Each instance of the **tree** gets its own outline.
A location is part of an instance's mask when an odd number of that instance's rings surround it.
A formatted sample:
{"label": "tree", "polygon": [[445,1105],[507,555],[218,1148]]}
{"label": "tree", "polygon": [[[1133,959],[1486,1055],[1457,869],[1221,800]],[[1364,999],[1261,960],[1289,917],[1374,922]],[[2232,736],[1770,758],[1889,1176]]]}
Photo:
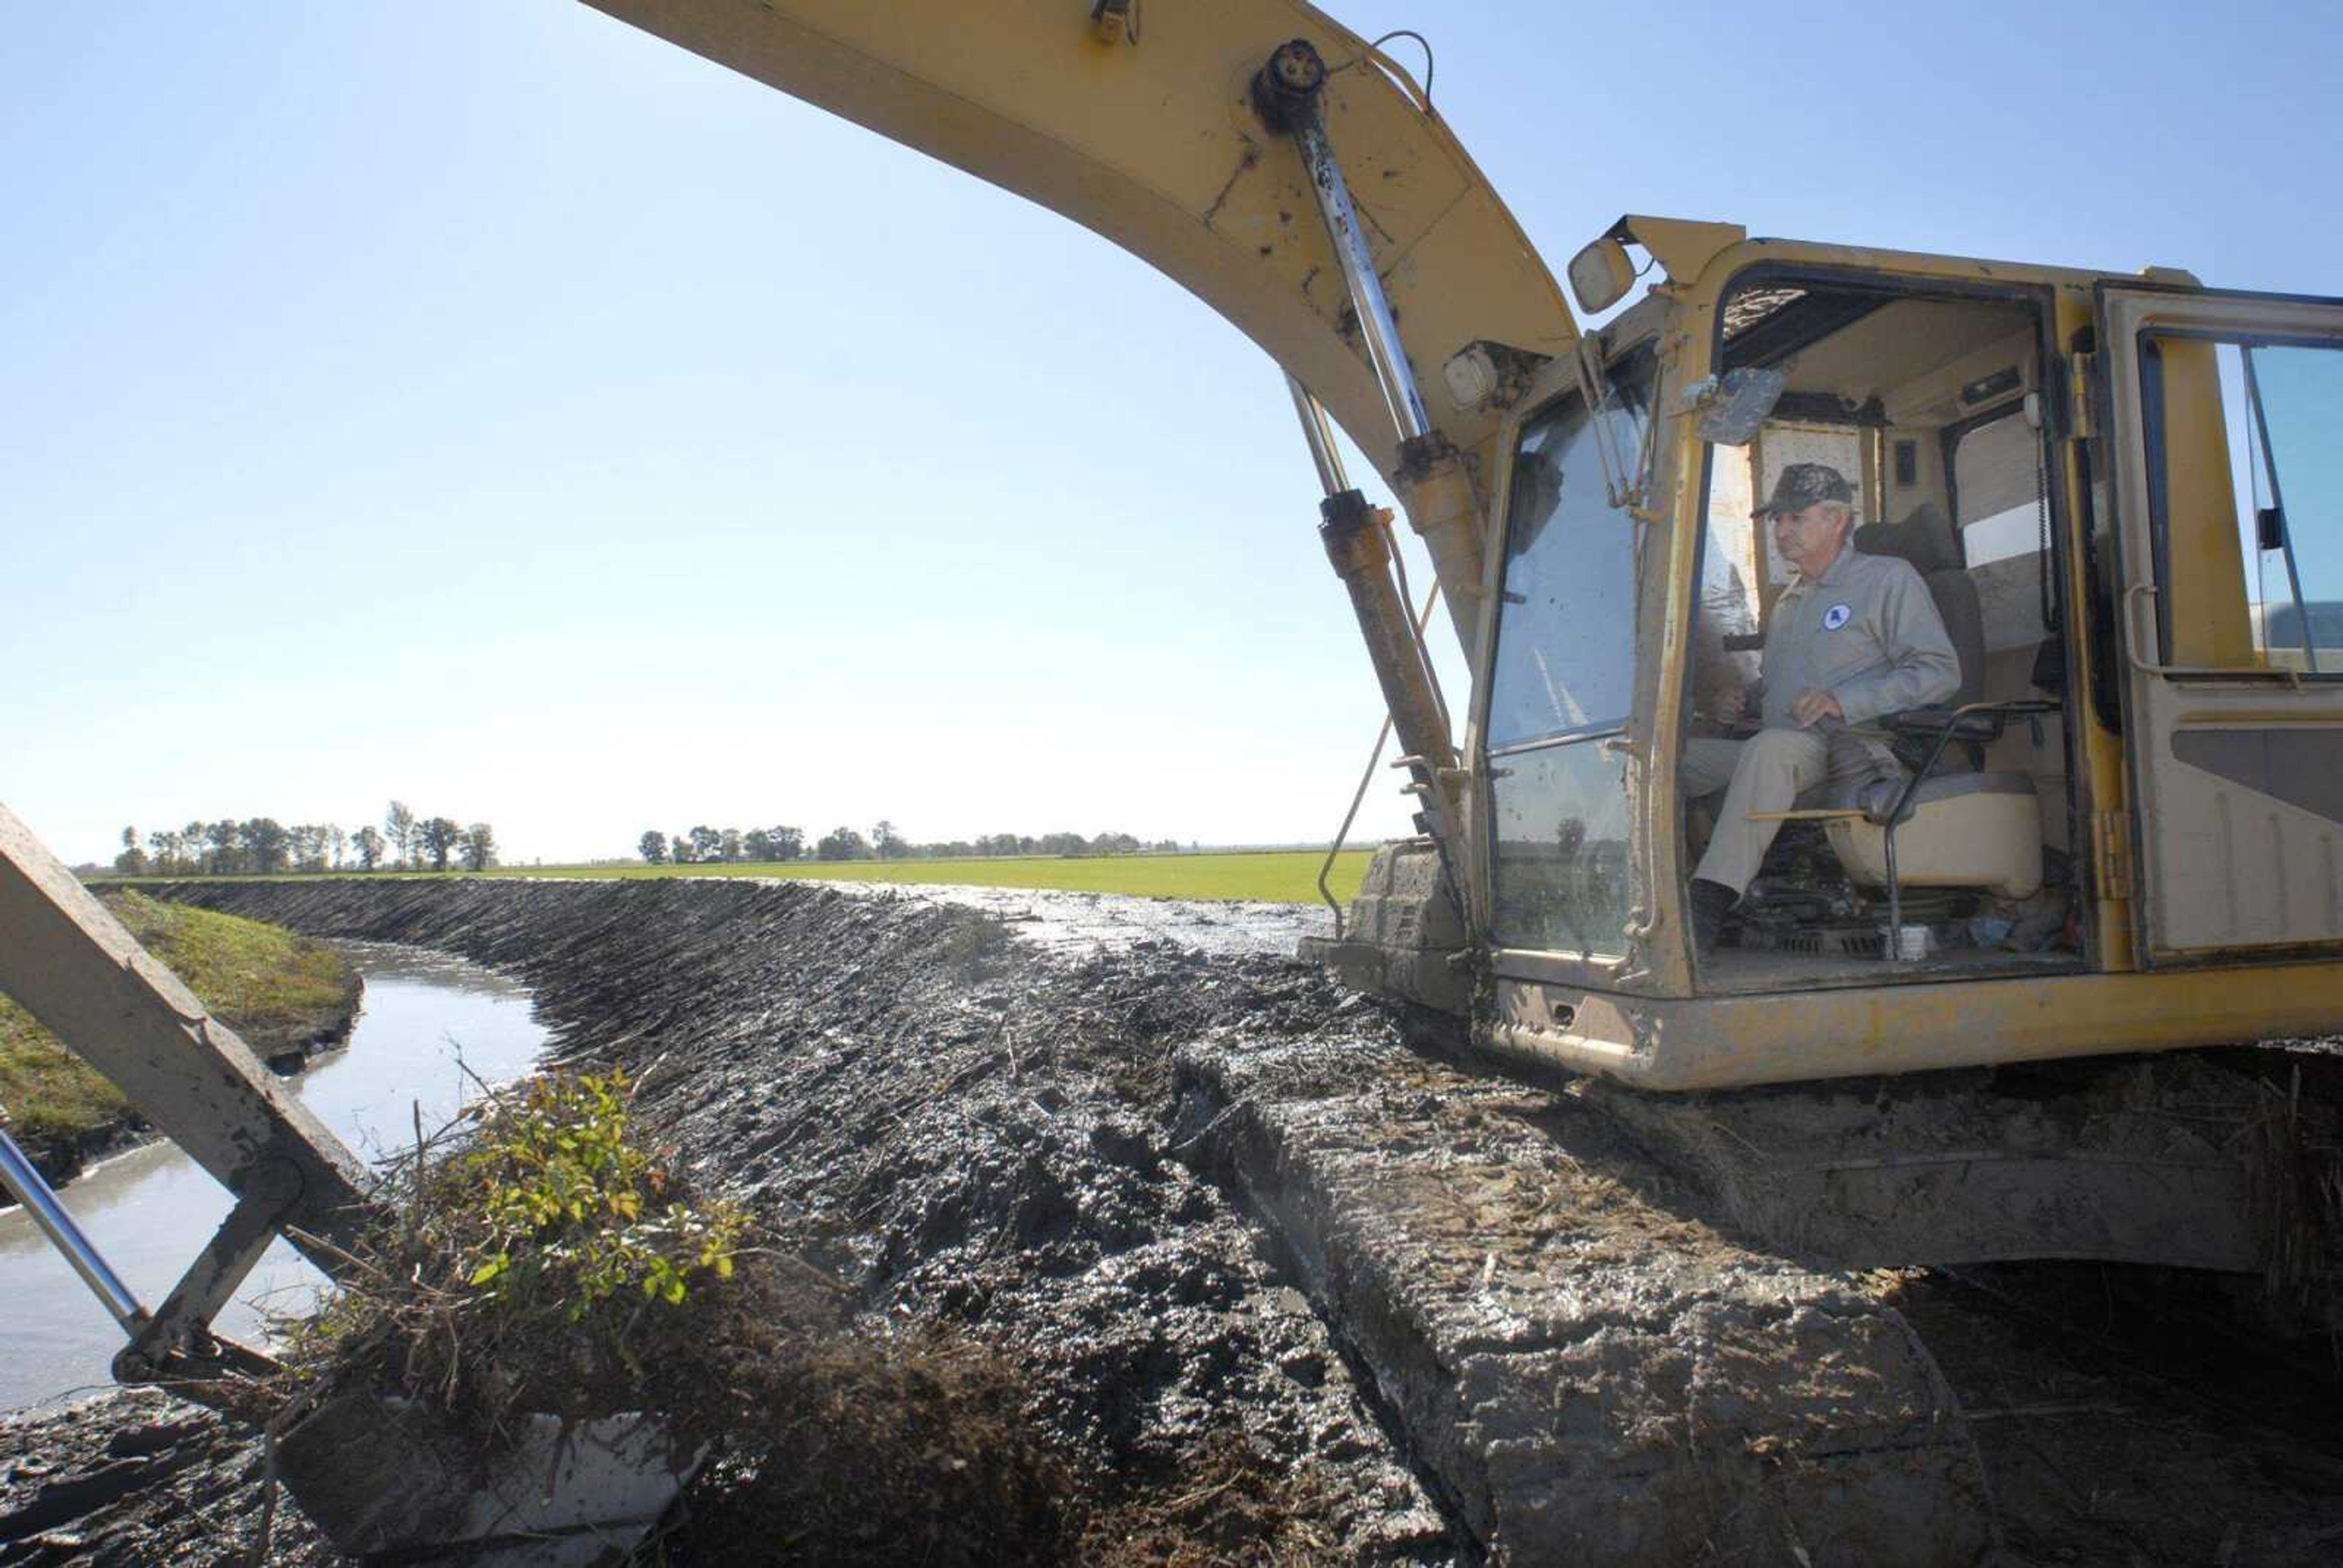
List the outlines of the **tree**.
{"label": "tree", "polygon": [[370,825],[361,826],[352,837],[351,842],[363,871],[373,872],[382,861],[387,846],[382,834]]}
{"label": "tree", "polygon": [[497,849],[491,826],[485,822],[476,822],[464,829],[460,848],[464,867],[468,871],[484,871],[497,864]]}
{"label": "tree", "polygon": [[714,829],[704,825],[693,827],[689,832],[694,861],[709,861],[718,858],[721,848],[721,835]]}
{"label": "tree", "polygon": [[826,861],[840,861],[869,859],[871,851],[860,834],[852,829],[840,826],[822,838],[816,847],[816,859]]}
{"label": "tree", "polygon": [[192,874],[202,870],[206,826],[199,820],[191,820],[181,829],[180,835],[186,870]]}
{"label": "tree", "polygon": [[146,853],[139,845],[139,834],[134,826],[126,826],[121,837],[123,850],[114,859],[116,870],[132,875],[145,874],[148,865]]}
{"label": "tree", "polygon": [[337,825],[328,824],[327,829],[332,869],[341,870],[346,865],[346,853],[350,836]]}
{"label": "tree", "polygon": [[220,875],[233,874],[241,869],[239,854],[241,835],[238,824],[231,819],[223,819],[206,826],[202,836],[210,848],[208,870]]}
{"label": "tree", "polygon": [[647,864],[657,865],[665,863],[668,859],[667,840],[663,833],[656,829],[648,829],[642,833],[639,840],[639,850],[642,859]]}
{"label": "tree", "polygon": [[150,863],[156,875],[178,875],[182,839],[176,830],[164,829],[152,832],[146,836],[151,853]]}
{"label": "tree", "polygon": [[460,825],[447,817],[436,817],[416,824],[414,830],[418,858],[423,853],[428,853],[432,861],[432,870],[444,872],[447,869],[450,855],[463,840],[465,831]]}
{"label": "tree", "polygon": [[801,829],[789,826],[777,826],[768,830],[772,845],[772,859],[778,861],[794,861],[804,855],[805,837]]}
{"label": "tree", "polygon": [[911,845],[898,833],[890,820],[881,819],[873,828],[870,843],[873,853],[881,859],[897,859],[904,858],[910,853]]}
{"label": "tree", "polygon": [[683,835],[672,835],[669,839],[670,859],[677,865],[692,863],[694,853],[690,840]]}
{"label": "tree", "polygon": [[417,822],[414,813],[404,802],[393,799],[387,807],[384,821],[384,829],[389,844],[395,851],[397,864],[412,864],[416,848]]}
{"label": "tree", "polygon": [[719,853],[721,859],[729,863],[738,862],[743,859],[743,839],[739,829],[728,828],[721,831]]}
{"label": "tree", "polygon": [[312,824],[297,824],[287,829],[289,862],[293,869],[303,871],[311,871],[322,869],[323,843],[323,829]]}
{"label": "tree", "polygon": [[262,817],[246,820],[239,829],[244,842],[245,869],[256,874],[273,874],[287,869],[291,838],[286,829],[273,819]]}

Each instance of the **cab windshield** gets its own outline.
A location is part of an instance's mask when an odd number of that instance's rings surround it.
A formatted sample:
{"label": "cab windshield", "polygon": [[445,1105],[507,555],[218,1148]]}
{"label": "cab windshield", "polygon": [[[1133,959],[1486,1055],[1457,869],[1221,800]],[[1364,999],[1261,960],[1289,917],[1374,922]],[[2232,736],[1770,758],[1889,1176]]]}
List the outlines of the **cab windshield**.
{"label": "cab windshield", "polygon": [[1631,482],[1649,415],[1654,362],[1645,352],[1616,365],[1604,406],[1591,413],[1576,392],[1559,398],[1526,422],[1514,457],[1507,513],[1503,578],[1482,737],[1489,765],[1493,932],[1500,945],[1604,958],[1623,956],[1630,904],[1625,756],[1605,741],[1624,732],[1634,706],[1638,526],[1616,497]]}

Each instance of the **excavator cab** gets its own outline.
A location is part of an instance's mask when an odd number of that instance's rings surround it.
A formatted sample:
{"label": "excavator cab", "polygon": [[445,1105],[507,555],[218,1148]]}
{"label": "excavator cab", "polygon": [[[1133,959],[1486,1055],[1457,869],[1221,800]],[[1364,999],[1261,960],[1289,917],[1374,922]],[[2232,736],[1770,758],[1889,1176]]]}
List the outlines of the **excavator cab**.
{"label": "excavator cab", "polygon": [[[1670,279],[1534,379],[1508,427],[1492,522],[1471,734],[1473,907],[1489,971],[1478,1032],[1493,1049],[1658,1088],[1718,1087],[2325,1032],[2343,977],[2343,305],[2209,293],[2176,276],[2138,279],[1763,241],[1684,224],[1654,228]],[[1754,510],[1791,463],[1827,463],[1853,484],[1855,552],[1900,558],[1918,574],[1960,661],[1958,690],[1940,703],[1866,719],[1860,730],[1895,762],[1874,778],[1813,789],[1768,819],[1773,842],[1718,945],[1691,940],[1688,882],[1716,812],[1683,779],[1689,747],[1751,733],[1734,699],[1760,678],[1758,648],[1793,571]]]}
{"label": "excavator cab", "polygon": [[[1482,730],[1488,762],[1492,938],[1503,949],[1570,952],[1582,963],[1628,960],[1632,919],[1627,772],[1664,688],[1679,691],[1679,740],[1741,738],[1765,625],[1794,572],[1753,509],[1791,463],[1825,463],[1855,484],[1854,551],[1904,558],[1920,576],[1961,665],[1959,689],[1941,705],[1879,717],[1866,727],[1903,766],[1856,791],[1816,792],[1790,811],[1743,907],[1735,943],[1694,958],[1701,990],[1751,990],[1878,980],[1896,929],[1898,980],[2004,967],[2070,968],[2080,957],[2066,910],[2072,886],[2064,714],[2066,649],[2058,638],[2040,387],[2046,327],[2039,301],[1948,296],[1775,273],[1739,283],[1725,301],[1720,377],[1767,378],[1769,407],[1732,442],[1699,437],[1689,585],[1664,580],[1670,560],[1636,538],[1665,530],[1656,500],[1614,506],[1628,487],[1652,490],[1667,427],[1695,426],[1681,408],[1654,418],[1657,311],[1622,319],[1603,388],[1613,440],[1597,443],[1578,387],[1526,417],[1515,449]],[[1637,635],[1653,616],[1687,628],[1679,667],[1654,669],[1639,722],[1634,668],[1676,644]],[[1688,867],[1718,822],[1676,788],[1676,861]],[[1645,768],[1647,791],[1675,782]],[[1566,431],[1586,448],[1573,465]]]}

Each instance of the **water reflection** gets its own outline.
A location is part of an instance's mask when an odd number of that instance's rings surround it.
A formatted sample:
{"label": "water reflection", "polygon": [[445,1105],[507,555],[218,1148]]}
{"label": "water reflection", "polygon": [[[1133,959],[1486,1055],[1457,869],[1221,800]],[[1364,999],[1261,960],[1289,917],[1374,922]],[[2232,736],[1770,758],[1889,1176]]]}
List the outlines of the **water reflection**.
{"label": "water reflection", "polygon": [[[285,1084],[365,1160],[411,1150],[416,1107],[427,1130],[439,1126],[478,1091],[473,1077],[496,1084],[529,1069],[548,1041],[523,987],[458,959],[382,944],[341,944],[366,980],[363,1007],[347,1048],[320,1059]],[[150,1309],[164,1297],[227,1213],[229,1194],[166,1141],[142,1148],[83,1175],[61,1194],[63,1202],[116,1270]],[[0,1410],[111,1384],[107,1368],[122,1336],[90,1293],[22,1212],[0,1214]],[[259,1336],[262,1311],[296,1312],[313,1300],[323,1278],[280,1241],[270,1250],[216,1325],[224,1334],[246,1341]]]}

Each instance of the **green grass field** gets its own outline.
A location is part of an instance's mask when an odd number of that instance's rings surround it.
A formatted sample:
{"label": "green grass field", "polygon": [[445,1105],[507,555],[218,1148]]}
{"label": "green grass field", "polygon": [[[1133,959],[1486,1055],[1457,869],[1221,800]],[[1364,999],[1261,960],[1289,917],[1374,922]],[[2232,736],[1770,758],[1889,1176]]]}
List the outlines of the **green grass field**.
{"label": "green grass field", "polygon": [[[1266,851],[1205,854],[1133,855],[1078,859],[1051,857],[875,861],[507,868],[483,875],[596,878],[630,878],[690,876],[751,877],[1060,890],[1181,899],[1315,902],[1322,851]],[[1356,849],[1339,855],[1328,883],[1336,898],[1347,903],[1358,889],[1373,851]]]}

